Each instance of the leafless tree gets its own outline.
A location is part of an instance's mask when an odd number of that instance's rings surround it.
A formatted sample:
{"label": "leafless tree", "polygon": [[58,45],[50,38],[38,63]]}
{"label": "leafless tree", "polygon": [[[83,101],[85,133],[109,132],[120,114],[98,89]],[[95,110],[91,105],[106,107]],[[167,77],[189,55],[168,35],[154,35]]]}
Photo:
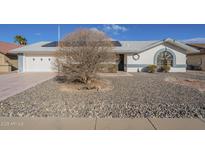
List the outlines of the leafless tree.
{"label": "leafless tree", "polygon": [[96,76],[97,69],[100,64],[115,61],[115,55],[112,51],[113,44],[112,43],[111,38],[107,37],[105,33],[98,30],[86,29],[79,29],[69,34],[60,41],[59,46],[59,51],[56,56],[56,62],[59,72],[69,80],[72,81],[76,80],[86,84],[90,83]]}

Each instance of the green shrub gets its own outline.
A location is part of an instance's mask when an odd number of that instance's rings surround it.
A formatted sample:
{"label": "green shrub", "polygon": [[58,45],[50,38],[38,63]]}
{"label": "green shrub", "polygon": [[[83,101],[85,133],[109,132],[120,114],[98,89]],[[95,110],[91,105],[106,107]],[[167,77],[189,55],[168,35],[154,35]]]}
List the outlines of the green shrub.
{"label": "green shrub", "polygon": [[157,66],[155,65],[148,65],[147,68],[147,72],[151,73],[155,73],[157,68]]}

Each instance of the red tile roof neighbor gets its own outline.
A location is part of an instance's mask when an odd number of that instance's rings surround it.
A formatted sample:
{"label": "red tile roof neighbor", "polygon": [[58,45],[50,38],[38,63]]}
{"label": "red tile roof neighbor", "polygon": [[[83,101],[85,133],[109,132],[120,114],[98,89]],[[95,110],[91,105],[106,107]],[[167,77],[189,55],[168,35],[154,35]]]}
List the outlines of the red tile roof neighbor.
{"label": "red tile roof neighbor", "polygon": [[9,52],[10,50],[21,47],[20,45],[17,45],[13,43],[9,43],[0,41],[0,52],[4,54],[10,53]]}

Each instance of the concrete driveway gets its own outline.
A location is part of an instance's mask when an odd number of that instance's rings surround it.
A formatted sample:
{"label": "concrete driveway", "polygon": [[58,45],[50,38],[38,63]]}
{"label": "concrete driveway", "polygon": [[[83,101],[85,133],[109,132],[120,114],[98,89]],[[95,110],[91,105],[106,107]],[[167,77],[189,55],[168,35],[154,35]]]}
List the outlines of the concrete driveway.
{"label": "concrete driveway", "polygon": [[38,84],[50,79],[56,76],[56,74],[54,73],[11,73],[9,74],[4,74],[0,75],[0,101],[1,101],[9,97],[17,94],[21,92]]}

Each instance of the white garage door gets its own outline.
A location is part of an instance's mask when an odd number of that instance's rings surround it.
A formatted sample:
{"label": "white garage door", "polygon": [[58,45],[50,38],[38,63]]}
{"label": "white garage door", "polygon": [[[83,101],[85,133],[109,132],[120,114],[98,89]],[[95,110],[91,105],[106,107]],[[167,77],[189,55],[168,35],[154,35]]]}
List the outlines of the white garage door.
{"label": "white garage door", "polygon": [[52,56],[26,56],[25,59],[26,57],[25,62],[25,71],[28,72],[53,72],[54,70],[54,57]]}

